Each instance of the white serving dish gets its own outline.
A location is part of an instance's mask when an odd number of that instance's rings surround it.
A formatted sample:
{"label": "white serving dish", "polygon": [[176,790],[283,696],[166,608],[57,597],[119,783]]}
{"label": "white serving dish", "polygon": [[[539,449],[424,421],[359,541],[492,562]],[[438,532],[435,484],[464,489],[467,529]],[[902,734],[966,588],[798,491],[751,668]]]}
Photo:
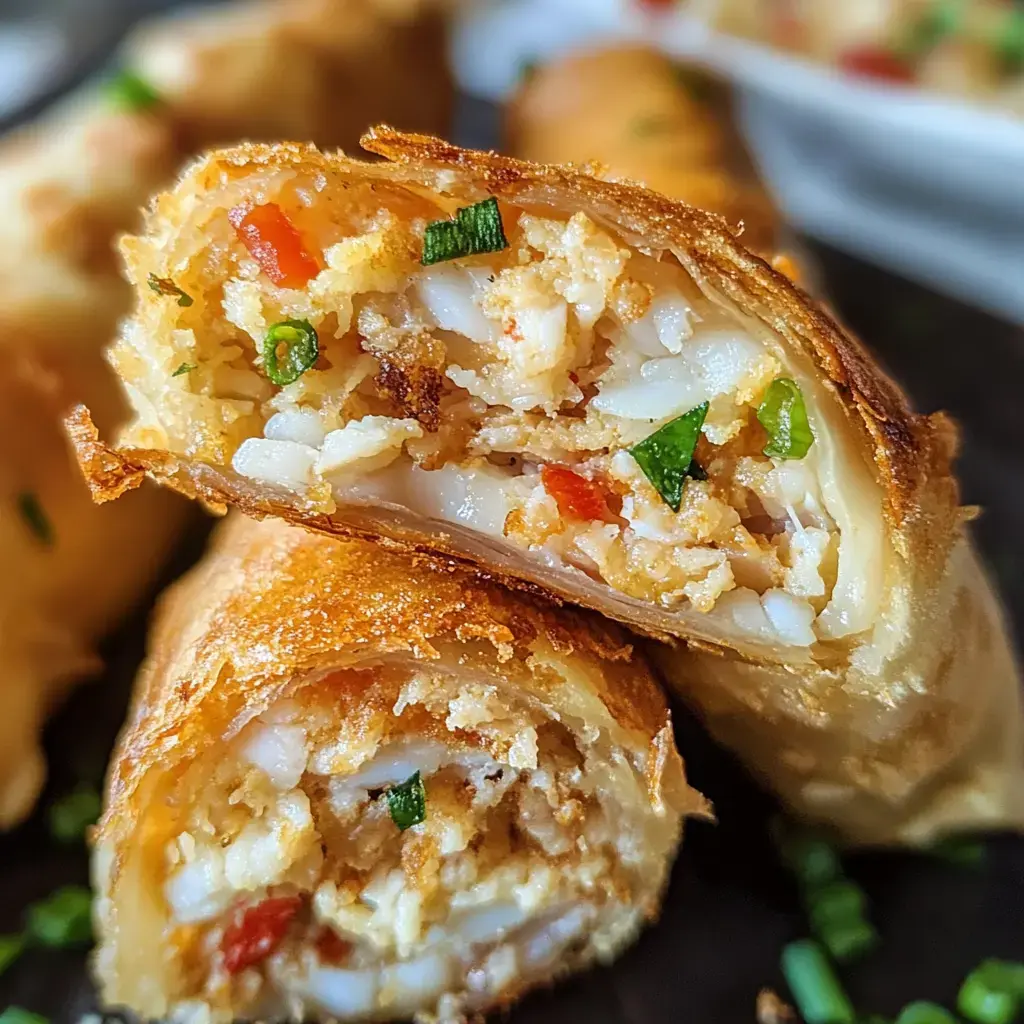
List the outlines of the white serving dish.
{"label": "white serving dish", "polygon": [[756,45],[710,32],[695,20],[675,15],[650,15],[621,0],[506,0],[498,5],[478,7],[462,24],[453,53],[457,73],[466,89],[496,100],[513,88],[524,63],[597,41],[622,37],[644,39],[682,57],[700,60],[732,81],[738,92],[740,121],[762,173],[790,221],[807,233],[1005,318],[1024,323],[1024,122],[1002,113],[925,93],[858,79]]}

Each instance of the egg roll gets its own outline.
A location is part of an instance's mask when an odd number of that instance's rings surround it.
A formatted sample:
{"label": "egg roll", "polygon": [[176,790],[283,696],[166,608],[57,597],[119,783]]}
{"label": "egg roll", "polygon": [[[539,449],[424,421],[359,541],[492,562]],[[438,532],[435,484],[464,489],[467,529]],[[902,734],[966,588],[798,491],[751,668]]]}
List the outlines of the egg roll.
{"label": "egg roll", "polygon": [[687,786],[665,702],[647,668],[615,627],[590,614],[557,608],[479,579],[447,562],[237,516],[222,526],[210,552],[161,602],[129,718],[114,754],[93,859],[98,937],[95,965],[104,1003],[128,1007],[142,1017],[183,1021],[428,1019],[453,1024],[589,962],[610,960],[657,912],[686,814],[705,812],[702,798]]}
{"label": "egg roll", "polygon": [[[1018,826],[1024,820],[1020,692],[1006,628],[970,544],[954,475],[955,427],[943,414],[917,415],[863,347],[790,281],[740,245],[721,219],[631,184],[595,179],[572,167],[530,164],[380,127],[363,142],[389,162],[367,163],[294,144],[210,153],[152,205],[145,232],[122,245],[138,301],[110,355],[137,413],[116,450],[103,443],[81,408],[68,423],[97,499],[115,498],[150,474],[208,503],[461,559],[505,581],[595,609],[653,637],[687,644],[665,657],[667,672],[707,721],[799,815],[830,824],[852,842],[918,842],[957,826]],[[170,278],[194,300],[186,309],[140,286],[150,274]]]}
{"label": "egg roll", "polygon": [[335,0],[288,0],[278,3],[229,5],[214,12],[190,13],[143,28],[124,54],[130,71],[100,90],[88,86],[45,117],[8,137],[0,148],[0,324],[8,367],[0,386],[0,418],[10,436],[29,439],[0,458],[0,557],[10,570],[0,601],[0,827],[11,827],[29,811],[45,777],[39,734],[46,716],[74,681],[100,667],[94,647],[149,585],[183,524],[187,505],[150,487],[111,513],[98,513],[82,483],[60,422],[73,403],[87,401],[106,431],[127,419],[127,403],[101,354],[130,305],[131,291],[122,277],[113,239],[137,224],[139,210],[154,191],[172,181],[186,157],[211,143],[295,133],[327,145],[354,144],[368,117],[390,117],[435,130],[443,127],[452,94],[439,43],[440,21],[417,1],[389,5]]}
{"label": "egg roll", "polygon": [[603,174],[638,181],[656,191],[698,207],[720,213],[754,252],[769,254],[778,246],[778,214],[759,180],[732,121],[727,89],[697,68],[678,64],[656,49],[637,43],[619,43],[577,51],[530,69],[506,108],[505,135],[510,153],[538,163],[598,163]]}

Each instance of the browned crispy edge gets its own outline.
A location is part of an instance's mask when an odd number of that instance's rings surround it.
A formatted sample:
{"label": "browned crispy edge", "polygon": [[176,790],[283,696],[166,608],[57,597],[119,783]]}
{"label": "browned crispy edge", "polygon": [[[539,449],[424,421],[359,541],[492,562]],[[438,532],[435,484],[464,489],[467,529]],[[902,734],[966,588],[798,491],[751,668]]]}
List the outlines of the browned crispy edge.
{"label": "browned crispy edge", "polygon": [[[757,319],[810,359],[836,395],[875,466],[883,492],[891,542],[906,561],[919,586],[928,587],[942,572],[959,527],[958,488],[950,467],[956,447],[956,429],[943,413],[925,416],[912,413],[897,386],[883,374],[863,347],[798,287],[744,247],[732,235],[723,219],[635,185],[597,179],[572,166],[538,165],[491,153],[463,149],[434,137],[402,133],[380,125],[363,136],[363,147],[391,162],[368,164],[339,154],[324,155],[311,146],[286,142],[275,146],[248,144],[208,154],[186,172],[197,189],[214,186],[219,180],[261,165],[324,165],[354,175],[477,195],[482,192],[523,204],[549,203],[563,209],[582,210],[657,249],[670,249],[705,286]],[[95,500],[108,500],[139,483],[147,473],[218,510],[233,504],[256,518],[276,516],[326,534],[361,536],[407,550],[428,551],[467,561],[455,547],[419,537],[414,531],[388,538],[307,507],[293,495],[267,487],[258,490],[231,471],[162,452],[133,449],[116,452],[99,442],[84,410],[76,410],[67,425]],[[513,577],[494,564],[485,567],[487,574],[505,584],[552,596],[548,590]],[[150,218],[175,220],[173,191],[155,198]],[[579,597],[567,588],[556,596],[570,600]]]}

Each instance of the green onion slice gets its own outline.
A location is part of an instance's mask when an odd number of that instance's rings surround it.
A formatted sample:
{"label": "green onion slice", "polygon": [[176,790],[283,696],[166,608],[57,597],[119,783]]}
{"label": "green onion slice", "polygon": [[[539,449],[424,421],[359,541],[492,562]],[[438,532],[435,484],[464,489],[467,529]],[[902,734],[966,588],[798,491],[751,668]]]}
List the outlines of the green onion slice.
{"label": "green onion slice", "polygon": [[0,976],[18,959],[25,947],[26,943],[23,935],[18,934],[14,935],[0,935]]}
{"label": "green onion slice", "polygon": [[958,993],[957,1007],[960,1014],[976,1024],[1008,1024],[1016,1018],[1020,997],[1008,983],[1012,980],[1001,962],[989,960],[982,963],[966,977]]}
{"label": "green onion slice", "polygon": [[630,452],[650,482],[673,511],[679,512],[684,482],[694,464],[694,451],[709,406],[705,402],[667,424],[631,448]]}
{"label": "green onion slice", "polygon": [[17,501],[20,514],[30,530],[41,544],[48,547],[53,545],[56,537],[51,523],[37,495],[32,492],[22,492],[18,497]]}
{"label": "green onion slice", "polygon": [[841,921],[830,921],[824,924],[815,924],[816,934],[831,956],[836,962],[845,964],[860,958],[877,946],[879,938],[876,930],[873,925],[862,917]]}
{"label": "green onion slice", "polygon": [[183,362],[172,372],[171,377],[177,377],[189,373],[197,368],[197,365]]}
{"label": "green onion slice", "polygon": [[61,948],[87,945],[92,938],[91,917],[92,896],[87,888],[72,885],[60,888],[46,898],[29,906],[26,916],[26,935],[29,940],[44,946]]}
{"label": "green onion slice", "polygon": [[128,70],[123,70],[107,83],[107,94],[118,107],[134,112],[147,110],[161,103],[161,97],[155,89],[135,72]]}
{"label": "green onion slice", "polygon": [[806,456],[814,440],[808,421],[804,399],[798,386],[793,380],[786,378],[776,378],[768,388],[762,402],[757,411],[757,418],[769,435],[769,441],[763,450],[764,454],[778,459],[800,459]]}
{"label": "green onion slice", "polygon": [[940,840],[927,847],[924,851],[932,856],[958,867],[975,868],[982,866],[986,858],[986,847],[984,841],[967,836],[951,836]]}
{"label": "green onion slice", "polygon": [[176,296],[178,305],[182,307],[190,307],[193,303],[194,299],[181,289],[169,278],[161,278],[150,272],[147,280],[151,290],[158,294],[168,296]]}
{"label": "green onion slice", "polygon": [[504,232],[497,200],[494,196],[468,207],[457,210],[454,219],[442,220],[429,223],[425,231],[422,264],[429,265],[462,257],[500,251],[507,248],[509,244]]}
{"label": "green onion slice", "polygon": [[852,1006],[834,973],[822,949],[816,941],[804,939],[791,943],[783,949],[781,967],[799,1012],[806,1024],[854,1024],[856,1017]]}
{"label": "green onion slice", "polygon": [[387,799],[391,818],[401,832],[413,826],[423,822],[426,817],[426,795],[420,772],[418,771],[405,781],[390,788],[387,792]]}
{"label": "green onion slice", "polygon": [[957,1024],[956,1018],[942,1006],[928,1001],[916,1001],[904,1007],[896,1020],[896,1024]]}
{"label": "green onion slice", "polygon": [[917,56],[928,52],[945,39],[954,34],[961,28],[964,12],[964,0],[933,0],[932,5],[913,25],[901,51],[909,56]]}
{"label": "green onion slice", "polygon": [[271,326],[264,341],[263,357],[267,375],[273,383],[283,386],[293,383],[315,364],[319,356],[318,333],[307,320],[283,320]]}
{"label": "green onion slice", "polygon": [[840,879],[842,874],[839,859],[833,847],[823,839],[808,831],[789,827],[778,821],[773,827],[774,838],[782,861],[796,877],[801,887],[810,893],[819,888]]}
{"label": "green onion slice", "polygon": [[1024,10],[1017,6],[1007,11],[996,42],[997,51],[1006,68],[1007,72],[1012,73],[1024,69]]}
{"label": "green onion slice", "polygon": [[47,1018],[17,1006],[10,1006],[0,1013],[0,1024],[50,1024]]}
{"label": "green onion slice", "polygon": [[48,810],[50,832],[57,841],[66,844],[76,843],[82,840],[88,827],[96,823],[101,811],[101,797],[94,787],[83,785],[54,802]]}

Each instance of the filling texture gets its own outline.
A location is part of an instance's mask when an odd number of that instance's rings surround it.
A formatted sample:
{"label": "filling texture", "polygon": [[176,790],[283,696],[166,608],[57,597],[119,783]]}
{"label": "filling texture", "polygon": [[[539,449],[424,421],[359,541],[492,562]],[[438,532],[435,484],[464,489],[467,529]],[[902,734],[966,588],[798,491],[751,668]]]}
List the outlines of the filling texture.
{"label": "filling texture", "polygon": [[[172,1015],[190,1021],[210,1006],[215,1018],[325,1015],[344,1020],[410,1016],[453,1021],[554,975],[589,945],[592,956],[595,930],[614,946],[640,926],[668,862],[655,864],[636,817],[651,814],[643,777],[601,741],[581,752],[566,725],[497,686],[383,665],[375,670],[339,673],[317,683],[317,693],[280,701],[231,740],[190,766],[169,800],[180,826],[165,847],[162,886],[179,981]],[[420,808],[407,797],[422,784]]]}
{"label": "filling texture", "polygon": [[[141,315],[128,324],[112,355],[140,415],[126,439],[227,465],[249,479],[284,487],[325,513],[350,503],[404,509],[514,545],[544,563],[582,573],[630,598],[665,609],[718,615],[751,637],[802,648],[867,629],[880,599],[883,575],[879,497],[865,467],[830,438],[822,390],[807,367],[787,365],[780,339],[703,294],[672,254],[641,251],[581,212],[564,218],[504,205],[500,211],[505,248],[422,265],[423,254],[434,249],[428,225],[459,212],[453,201],[388,184],[354,183],[339,191],[317,176],[281,170],[226,185],[215,195],[237,205],[212,211],[193,239],[187,232],[178,247],[192,253],[174,282],[194,300],[186,309],[162,298],[160,331]],[[661,442],[692,425],[690,446]],[[147,241],[135,239],[127,247],[144,267]]]}

